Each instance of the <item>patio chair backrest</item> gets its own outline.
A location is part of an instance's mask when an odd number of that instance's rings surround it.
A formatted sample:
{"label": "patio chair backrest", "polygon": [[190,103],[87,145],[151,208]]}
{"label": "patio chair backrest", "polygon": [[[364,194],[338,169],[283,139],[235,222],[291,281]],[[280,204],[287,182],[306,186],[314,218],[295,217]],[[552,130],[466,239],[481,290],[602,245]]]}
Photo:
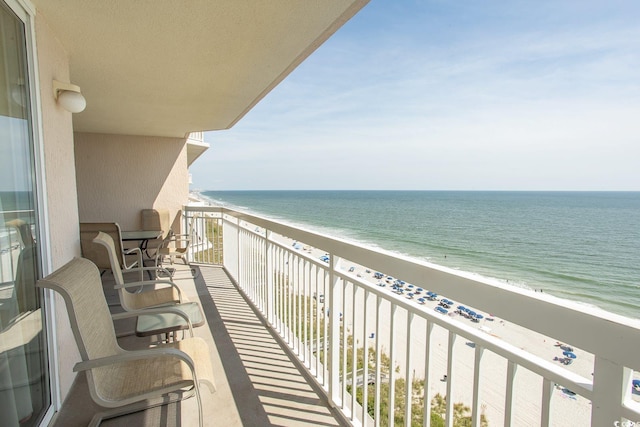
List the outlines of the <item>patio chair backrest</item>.
{"label": "patio chair backrest", "polygon": [[142,223],[142,230],[162,230],[163,234],[160,240],[164,240],[168,236],[171,229],[171,219],[169,209],[141,209]]}
{"label": "patio chair backrest", "polygon": [[[103,247],[108,255],[110,262],[110,266],[115,282],[117,286],[123,286],[125,282],[122,271],[118,263],[116,250],[113,238],[110,235],[103,232],[99,232],[93,240],[95,244]],[[122,288],[118,288],[118,292],[121,304],[126,310],[131,310],[133,306],[133,301],[134,295],[133,295]]]}
{"label": "patio chair backrest", "polygon": [[[89,259],[75,258],[53,273],[37,282],[38,287],[52,289],[60,294],[64,299],[72,329],[82,360],[86,361],[121,353],[122,350],[117,343],[114,327],[103,291],[99,270]],[[100,383],[100,369],[94,369],[93,373],[98,384]]]}
{"label": "patio chair backrest", "polygon": [[112,269],[112,264],[109,255],[104,247],[93,242],[93,239],[97,236],[99,232],[103,232],[111,236],[114,243],[114,247],[115,253],[120,255],[116,257],[116,264],[121,267],[124,263],[120,228],[118,224],[114,222],[88,223],[80,223],[80,236],[82,256],[90,260],[101,270],[108,270]]}

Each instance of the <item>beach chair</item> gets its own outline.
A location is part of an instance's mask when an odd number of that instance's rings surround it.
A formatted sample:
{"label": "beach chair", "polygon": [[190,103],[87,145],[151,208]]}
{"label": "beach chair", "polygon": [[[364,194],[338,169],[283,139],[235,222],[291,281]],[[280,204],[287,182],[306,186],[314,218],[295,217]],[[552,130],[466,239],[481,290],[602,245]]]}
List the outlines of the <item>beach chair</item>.
{"label": "beach chair", "polygon": [[51,289],[59,293],[64,299],[71,326],[82,360],[74,366],[74,372],[85,372],[92,399],[99,405],[109,409],[94,416],[89,426],[97,426],[102,419],[131,413],[185,399],[195,395],[199,414],[199,426],[203,425],[200,383],[205,384],[214,393],[215,387],[208,346],[204,340],[194,337],[144,350],[126,351],[118,345],[112,319],[126,317],[137,313],[123,313],[111,316],[103,292],[98,268],[88,259],[76,258],[37,283],[39,287]]}

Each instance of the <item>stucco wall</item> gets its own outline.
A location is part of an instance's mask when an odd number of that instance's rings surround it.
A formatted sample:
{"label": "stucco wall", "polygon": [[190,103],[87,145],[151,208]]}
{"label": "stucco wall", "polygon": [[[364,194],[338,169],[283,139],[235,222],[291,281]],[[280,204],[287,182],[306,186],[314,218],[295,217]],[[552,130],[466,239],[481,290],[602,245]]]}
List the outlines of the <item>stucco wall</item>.
{"label": "stucco wall", "polygon": [[118,222],[122,230],[135,230],[141,227],[141,210],[147,208],[165,208],[170,210],[175,231],[179,229],[179,212],[188,199],[188,176],[186,138],[156,137],[85,133],[75,133],[75,157],[78,194],[79,216],[81,222]]}
{"label": "stucco wall", "polygon": [[[57,105],[52,95],[52,79],[69,82],[69,58],[63,47],[59,43],[44,19],[37,15],[35,23],[42,116],[43,145],[47,203],[49,224],[50,264],[54,270],[80,254],[77,198],[74,157],[72,122],[72,115]],[[55,316],[57,336],[56,344],[59,354],[60,390],[62,400],[66,395],[75,377],[72,369],[74,364],[80,359],[70,327],[67,313],[62,299],[56,294],[56,311]]]}

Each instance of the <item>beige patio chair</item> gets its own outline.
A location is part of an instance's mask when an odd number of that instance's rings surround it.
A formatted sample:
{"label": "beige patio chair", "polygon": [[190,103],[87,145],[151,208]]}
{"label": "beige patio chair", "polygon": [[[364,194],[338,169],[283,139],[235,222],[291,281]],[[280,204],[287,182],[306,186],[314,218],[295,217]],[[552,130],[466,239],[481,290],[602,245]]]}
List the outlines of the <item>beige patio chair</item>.
{"label": "beige patio chair", "polygon": [[175,258],[180,258],[185,265],[189,265],[187,258],[187,253],[191,240],[189,234],[174,234],[172,231],[167,238],[165,238],[160,248],[158,249],[156,257],[156,265],[161,266],[165,258],[168,257],[170,261],[170,264],[173,264]]}
{"label": "beige patio chair", "polygon": [[171,220],[170,211],[167,209],[142,209],[141,214],[142,230],[153,230],[162,231],[162,235],[160,239],[148,242],[146,249],[147,256],[154,259],[157,255],[157,250],[162,246],[162,242],[168,237],[171,231]]}
{"label": "beige patio chair", "polygon": [[[167,280],[158,280],[158,279],[125,283],[125,281],[117,259],[117,252],[113,240],[110,235],[100,232],[93,240],[93,242],[104,247],[109,259],[115,282],[115,288],[118,292],[119,299],[122,307],[127,311],[137,310],[165,305],[173,305],[187,302],[187,298],[183,296],[180,289],[174,282]],[[157,270],[157,267],[138,267],[128,271],[142,271]],[[131,292],[127,289],[133,289],[137,292]]]}
{"label": "beige patio chair", "polygon": [[127,271],[137,266],[143,267],[142,252],[138,247],[126,250],[123,249],[120,226],[114,222],[106,222],[96,223],[82,222],[80,225],[80,237],[82,256],[90,260],[102,271],[111,270],[111,261],[105,249],[92,241],[100,231],[107,234],[113,239],[117,263],[121,269]]}
{"label": "beige patio chair", "polygon": [[[209,349],[205,341],[199,338],[190,338],[144,350],[126,351],[118,345],[112,319],[103,293],[99,271],[90,260],[76,258],[37,283],[39,287],[51,289],[61,294],[65,302],[71,326],[82,360],[74,366],[74,372],[85,371],[92,399],[99,405],[110,409],[93,417],[91,425],[98,425],[101,419],[139,411],[153,406],[157,406],[196,396],[199,414],[199,426],[203,424],[200,383],[207,385],[211,392],[215,391],[213,372],[211,365]],[[137,312],[115,315],[121,318],[127,315],[140,315]]]}

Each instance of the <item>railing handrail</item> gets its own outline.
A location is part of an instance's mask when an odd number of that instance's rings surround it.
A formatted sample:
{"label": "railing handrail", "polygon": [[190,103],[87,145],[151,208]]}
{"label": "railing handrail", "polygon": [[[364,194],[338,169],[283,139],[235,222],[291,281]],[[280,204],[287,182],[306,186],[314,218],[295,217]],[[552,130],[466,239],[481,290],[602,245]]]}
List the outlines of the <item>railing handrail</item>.
{"label": "railing handrail", "polygon": [[[357,374],[353,368],[347,373],[347,320],[353,327],[353,339],[360,334],[362,342],[367,342],[367,303],[358,306],[364,290],[364,302],[373,295],[378,311],[375,318],[376,385],[380,373],[380,335],[389,335],[390,361],[398,362],[394,349],[399,345],[398,354],[405,350],[404,379],[415,375],[412,326],[415,316],[426,320],[425,357],[425,380],[434,381],[429,366],[431,332],[436,325],[448,332],[446,371],[450,378],[456,377],[453,363],[456,337],[464,337],[475,346],[473,390],[473,424],[478,425],[481,417],[480,382],[482,353],[486,350],[508,360],[504,423],[510,425],[513,421],[514,382],[516,369],[519,365],[543,378],[541,405],[541,425],[550,425],[553,389],[562,387],[591,401],[591,425],[608,425],[619,419],[639,419],[640,403],[632,399],[630,389],[633,369],[638,371],[640,360],[635,353],[640,337],[640,321],[599,310],[592,312],[579,304],[547,295],[512,287],[503,283],[344,240],[252,214],[223,207],[185,206],[185,219],[192,216],[202,218],[201,224],[212,224],[200,230],[199,238],[217,235],[217,254],[223,252],[222,264],[295,354],[320,382],[328,397],[348,419],[367,421],[367,387],[363,387],[362,406],[347,386],[348,381],[356,381]],[[500,338],[487,334],[487,330],[434,313],[430,308],[401,297],[346,269],[345,261],[367,268],[374,269],[440,294],[534,332],[563,341],[594,356],[593,363],[576,373]],[[309,315],[306,299],[310,297],[321,291],[328,300],[322,345],[325,360],[312,362],[311,346],[320,346],[318,334],[314,345],[303,345],[301,340],[313,340],[313,327],[308,334],[306,316],[315,316],[316,328],[320,327],[320,315]],[[406,342],[396,342],[394,320],[397,311],[406,315]],[[380,330],[381,302],[391,308],[389,323]],[[447,401],[445,419],[450,423],[453,416],[453,401]],[[380,389],[376,386],[375,412],[379,417]],[[356,366],[355,340],[349,358],[352,367]],[[424,391],[425,413],[433,395]],[[446,396],[453,395],[452,381],[447,381]],[[405,381],[405,395],[412,393],[411,381]],[[395,384],[396,376],[396,370],[390,370],[390,382]],[[362,358],[368,361],[368,347],[364,344]],[[393,402],[395,388],[390,386],[388,399]],[[405,424],[411,417],[408,405],[405,409]],[[295,241],[314,249],[306,251],[297,246]],[[319,251],[328,253],[328,261],[319,256]],[[389,423],[393,425],[393,416],[389,411]],[[365,363],[363,376],[368,372]],[[288,292],[282,292],[283,283]]]}
{"label": "railing handrail", "polygon": [[[368,248],[358,244],[252,214],[223,207],[205,206],[184,206],[185,211],[217,213],[232,217],[241,223],[243,221],[321,249],[338,257],[360,265],[373,266],[386,274],[429,289],[457,301],[465,301],[474,307],[526,328],[571,344],[576,347],[633,369],[640,371],[640,359],[637,354],[637,344],[640,340],[640,320],[632,319],[602,310],[592,313],[578,303],[506,285],[489,279],[477,277],[445,267],[375,248]],[[415,309],[419,307],[407,303],[399,298],[397,303],[405,308]],[[429,277],[430,283],[424,284],[424,277]]]}

